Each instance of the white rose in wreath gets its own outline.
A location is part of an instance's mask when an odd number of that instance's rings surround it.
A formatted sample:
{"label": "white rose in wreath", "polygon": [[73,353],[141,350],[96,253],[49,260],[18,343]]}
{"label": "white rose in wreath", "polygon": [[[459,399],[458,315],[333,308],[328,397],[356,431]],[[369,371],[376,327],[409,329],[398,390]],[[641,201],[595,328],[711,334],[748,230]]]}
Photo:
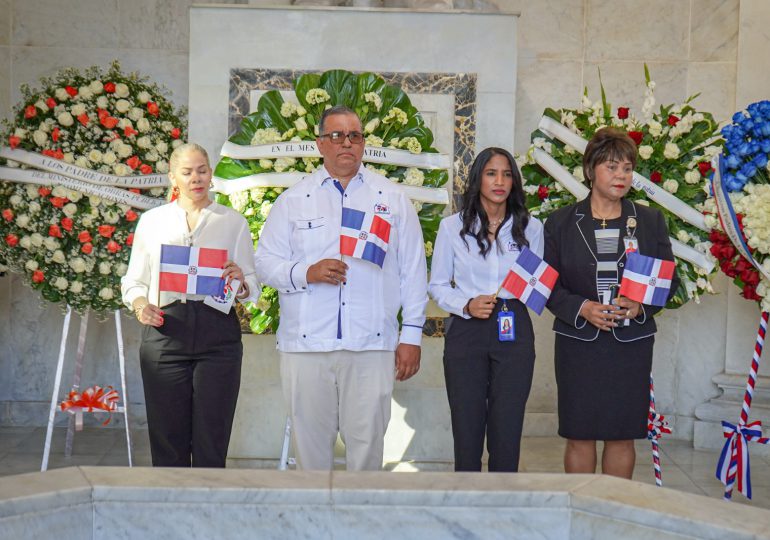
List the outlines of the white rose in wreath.
{"label": "white rose in wreath", "polygon": [[63,213],[68,217],[73,217],[77,212],[77,205],[73,203],[67,203],[62,209]]}
{"label": "white rose in wreath", "polygon": [[49,250],[53,251],[59,248],[59,241],[52,237],[45,237],[43,241],[43,245]]}
{"label": "white rose in wreath", "polygon": [[70,291],[76,294],[82,292],[83,286],[82,282],[79,281],[75,281],[70,284]]}
{"label": "white rose in wreath", "polygon": [[30,271],[34,271],[38,269],[39,266],[36,260],[30,259],[25,264],[25,268]]}
{"label": "white rose in wreath", "polygon": [[36,130],[33,134],[33,139],[35,143],[39,146],[44,147],[48,139],[48,135],[44,132],[40,130]]}
{"label": "white rose in wreath", "polygon": [[86,113],[86,107],[83,103],[78,103],[73,105],[70,109],[71,114],[75,117],[77,117],[85,113]]}
{"label": "white rose in wreath", "polygon": [[143,136],[139,138],[138,138],[136,142],[136,143],[139,148],[146,149],[150,148],[152,145],[151,139],[147,136]]}
{"label": "white rose in wreath", "polygon": [[663,188],[673,194],[674,192],[675,194],[678,189],[679,185],[677,181],[673,179],[667,179],[663,184]]}
{"label": "white rose in wreath", "polygon": [[72,115],[68,112],[63,112],[56,117],[60,125],[64,127],[69,127],[73,125],[74,119]]}
{"label": "white rose in wreath", "polygon": [[151,100],[152,96],[147,92],[146,91],[142,91],[137,95],[138,100],[142,103],[146,103]]}
{"label": "white rose in wreath", "polygon": [[114,294],[112,289],[110,288],[105,288],[107,287],[103,288],[99,291],[99,297],[103,299],[104,300],[110,300],[113,298]]}
{"label": "white rose in wreath", "polygon": [[[137,121],[137,127],[138,131],[143,132],[148,132],[150,129],[150,124],[148,120],[145,117],[141,118]],[[179,140],[175,141],[176,142]]]}
{"label": "white rose in wreath", "polygon": [[107,97],[105,96],[101,96],[99,97],[98,97],[96,102],[98,107],[102,109],[107,109],[108,105],[109,107],[109,102]]}
{"label": "white rose in wreath", "polygon": [[55,287],[61,290],[65,290],[67,289],[69,284],[66,278],[60,276],[55,279],[54,284]]}
{"label": "white rose in wreath", "polygon": [[678,146],[674,143],[666,143],[664,150],[664,156],[668,159],[674,159],[678,158],[680,154],[680,150]]}
{"label": "white rose in wreath", "polygon": [[118,163],[113,166],[113,171],[115,175],[120,176],[127,176],[131,174],[131,169],[126,164],[122,163]]}
{"label": "white rose in wreath", "polygon": [[135,122],[137,121],[144,116],[144,112],[141,108],[134,107],[129,111],[127,115],[129,119]]}
{"label": "white rose in wreath", "polygon": [[57,101],[61,102],[66,101],[70,99],[70,96],[64,88],[57,88],[55,91],[55,96],[57,100]]}
{"label": "white rose in wreath", "polygon": [[93,163],[98,163],[102,161],[102,153],[97,149],[92,149],[88,154],[88,159]]}
{"label": "white rose in wreath", "polygon": [[58,264],[63,264],[66,262],[66,258],[64,254],[61,250],[57,249],[58,250],[55,250],[52,256],[52,261]]}
{"label": "white rose in wreath", "polygon": [[19,244],[22,248],[28,251],[30,250],[32,246],[30,237],[25,235],[20,239]]}
{"label": "white rose in wreath", "polygon": [[89,87],[92,93],[96,95],[103,93],[104,87],[102,82],[98,80],[95,80],[90,83]]}
{"label": "white rose in wreath", "polygon": [[69,262],[69,266],[77,273],[83,273],[86,269],[86,265],[84,260],[80,257],[76,257]]}
{"label": "white rose in wreath", "polygon": [[639,155],[641,159],[646,160],[650,159],[654,151],[653,147],[649,145],[641,145],[638,149]]}
{"label": "white rose in wreath", "polygon": [[106,164],[107,165],[112,165],[116,163],[117,162],[117,158],[116,154],[112,151],[108,151],[103,154],[102,158],[102,162]]}
{"label": "white rose in wreath", "polygon": [[124,99],[119,99],[115,104],[115,106],[116,110],[122,114],[128,112],[131,107],[131,106],[130,102]]}
{"label": "white rose in wreath", "polygon": [[106,262],[100,262],[98,268],[99,273],[103,275],[107,275],[111,273],[112,267],[111,269],[111,264]]}
{"label": "white rose in wreath", "polygon": [[17,216],[16,221],[17,225],[22,228],[26,228],[30,221],[30,219],[29,215],[25,214],[20,214],[22,215]]}
{"label": "white rose in wreath", "polygon": [[119,83],[115,85],[115,96],[119,98],[125,98],[129,96],[129,88],[126,84],[122,83]]}

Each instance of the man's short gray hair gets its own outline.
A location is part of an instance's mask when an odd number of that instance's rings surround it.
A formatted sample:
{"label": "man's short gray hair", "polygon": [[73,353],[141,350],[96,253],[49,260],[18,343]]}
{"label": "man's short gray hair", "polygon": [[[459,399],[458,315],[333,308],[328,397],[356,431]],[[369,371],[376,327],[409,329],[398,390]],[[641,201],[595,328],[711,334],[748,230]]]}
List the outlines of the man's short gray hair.
{"label": "man's short gray hair", "polygon": [[335,105],[323,111],[319,121],[319,134],[324,135],[324,130],[325,122],[328,117],[336,115],[352,115],[359,119],[359,124],[361,121],[356,112],[350,108],[344,105]]}

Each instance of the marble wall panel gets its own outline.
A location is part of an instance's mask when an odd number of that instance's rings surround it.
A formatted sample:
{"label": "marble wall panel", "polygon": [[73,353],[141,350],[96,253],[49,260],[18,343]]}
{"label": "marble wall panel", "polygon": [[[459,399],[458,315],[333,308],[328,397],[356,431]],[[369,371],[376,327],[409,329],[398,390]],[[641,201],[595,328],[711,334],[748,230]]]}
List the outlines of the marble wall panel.
{"label": "marble wall panel", "polygon": [[73,538],[88,539],[93,538],[93,505],[89,503],[57,508],[36,513],[33,517],[27,514],[22,514],[4,518],[0,518],[0,538],[13,538],[17,540],[33,540],[50,538],[54,530],[57,538]]}
{"label": "marble wall panel", "polygon": [[690,28],[690,53],[689,60],[694,61],[734,61],[737,55],[738,45],[739,14],[741,4],[740,0],[692,0]]}
{"label": "marble wall panel", "polygon": [[741,0],[739,22],[739,29],[738,62],[736,92],[736,108],[744,108],[750,103],[768,98],[770,83],[770,57],[767,53],[770,36],[770,2],[763,0]]}
{"label": "marble wall panel", "polygon": [[12,0],[0,0],[0,46],[10,45],[11,40],[12,16]]}
{"label": "marble wall panel", "polygon": [[31,2],[23,0],[14,0],[13,5],[13,44],[19,46],[32,46],[57,47],[65,44],[69,47],[114,48],[118,46],[119,26],[118,19],[115,15],[117,8],[117,0],[42,0]]}
{"label": "marble wall panel", "polygon": [[[189,7],[195,3],[200,3],[193,0],[117,0],[117,7],[119,19],[119,29],[118,46],[127,49],[139,48],[144,49],[158,49],[187,51],[189,44]],[[207,0],[206,4],[247,4],[247,0]],[[278,1],[271,0],[269,5],[276,5]]]}
{"label": "marble wall panel", "polygon": [[641,2],[634,0],[586,0],[586,25],[585,29],[586,41],[585,58],[589,61],[626,60],[663,61],[686,60],[688,56],[690,8],[690,1],[648,0]]}
{"label": "marble wall panel", "polygon": [[563,59],[570,58],[582,61],[584,46],[584,23],[585,11],[584,0],[541,0],[537,2],[530,2],[526,0],[496,0],[495,4],[504,12],[520,12],[520,32],[518,40],[519,58],[526,56],[542,59]]}
{"label": "marble wall panel", "polygon": [[[476,153],[490,146],[501,147],[510,151],[513,149],[514,137],[514,121],[516,105],[514,92],[500,93],[491,93],[483,92],[478,94],[476,108],[478,125],[495,126],[494,130],[479,133],[476,139]],[[459,180],[467,180],[466,176]],[[462,189],[456,192],[461,193]]]}
{"label": "marble wall panel", "polygon": [[11,47],[0,46],[0,120],[10,117],[12,108],[11,95]]}
{"label": "marble wall panel", "polygon": [[401,389],[397,384],[392,396],[391,419],[385,438],[385,451],[384,458],[386,462],[410,460],[421,461],[440,461],[449,462],[453,461],[453,444],[449,408],[445,388]]}
{"label": "marble wall panel", "polygon": [[544,540],[555,540],[569,537],[569,509],[511,508],[497,508],[429,507],[413,506],[398,508],[373,505],[348,507],[338,504],[334,509],[334,530],[341,537],[368,539],[380,539],[384,530],[398,538],[413,539],[429,537],[451,539],[477,538],[522,540],[536,538]]}
{"label": "marble wall panel", "polygon": [[573,107],[579,105],[583,87],[581,63],[568,60],[538,60],[522,57],[519,62],[518,84],[516,94],[515,151],[524,153],[529,145],[531,132],[536,128],[545,108],[556,106]]}
{"label": "marble wall panel", "polygon": [[170,502],[165,504],[133,502],[102,502],[94,506],[94,538],[113,538],[121,540],[141,540],[156,537],[160,530],[168,538],[220,538],[226,525],[227,538],[235,540],[248,540],[256,538],[281,540],[287,538],[312,540],[332,538],[330,513],[327,506],[241,504],[189,504]]}
{"label": "marble wall panel", "polygon": [[692,95],[700,92],[700,96],[693,102],[698,110],[711,112],[717,122],[729,121],[736,109],[736,96],[735,92],[736,66],[735,62],[691,62],[688,67],[687,82],[687,94]]}

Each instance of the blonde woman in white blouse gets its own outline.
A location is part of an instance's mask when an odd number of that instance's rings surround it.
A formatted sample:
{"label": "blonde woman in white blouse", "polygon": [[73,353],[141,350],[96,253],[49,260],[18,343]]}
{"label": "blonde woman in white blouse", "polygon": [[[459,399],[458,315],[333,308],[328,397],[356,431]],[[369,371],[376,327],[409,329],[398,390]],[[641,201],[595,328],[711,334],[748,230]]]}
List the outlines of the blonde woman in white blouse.
{"label": "blonde woman in white blouse", "polygon": [[132,308],[143,327],[140,357],[153,465],[184,467],[224,467],[240,382],[242,351],[240,324],[234,309],[225,314],[203,303],[204,296],[158,291],[161,244],[227,249],[229,255],[221,275],[229,282],[236,278],[241,284],[236,296],[240,301],[255,299],[259,294],[253,260],[253,245],[247,222],[239,213],[208,199],[212,173],[206,151],[200,145],[189,143],[179,146],[171,155],[169,176],[175,198],[172,202],[144,213],[138,223],[127,273],[122,279],[123,302]]}
{"label": "blonde woman in white blouse", "polygon": [[[527,308],[504,289],[496,298],[495,293],[524,246],[543,257],[543,225],[527,213],[520,174],[510,153],[500,148],[486,148],[476,158],[470,171],[461,211],[442,220],[433,253],[429,291],[437,304],[451,314],[445,333],[444,370],[451,415],[455,457],[455,471],[480,471],[485,437],[489,454],[488,471],[517,472],[525,405],[531,388],[535,357],[533,329]],[[500,341],[497,318],[500,311],[506,309],[513,313],[514,341]]]}

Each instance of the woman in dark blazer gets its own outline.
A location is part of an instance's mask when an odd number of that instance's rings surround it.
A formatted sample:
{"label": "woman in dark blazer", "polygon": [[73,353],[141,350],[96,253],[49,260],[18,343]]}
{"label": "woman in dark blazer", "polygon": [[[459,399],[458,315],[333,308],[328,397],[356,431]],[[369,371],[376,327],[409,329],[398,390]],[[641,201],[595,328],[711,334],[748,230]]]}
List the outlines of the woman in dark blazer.
{"label": "woman in dark blazer", "polygon": [[[644,255],[669,260],[674,259],[663,215],[660,211],[624,199],[630,188],[637,154],[636,146],[626,133],[612,128],[604,128],[596,133],[587,146],[583,161],[584,176],[591,185],[589,197],[575,204],[558,210],[548,217],[545,227],[545,260],[559,272],[559,278],[547,306],[555,316],[555,366],[558,394],[559,434],[567,439],[564,462],[566,472],[594,473],[596,469],[596,440],[603,440],[602,472],[631,479],[635,462],[634,439],[646,438],[649,401],[649,383],[656,326],[653,316],[661,308],[642,305],[622,296],[612,303],[607,299],[611,287],[621,281],[628,248]],[[670,295],[678,288],[678,278],[674,276]]]}

